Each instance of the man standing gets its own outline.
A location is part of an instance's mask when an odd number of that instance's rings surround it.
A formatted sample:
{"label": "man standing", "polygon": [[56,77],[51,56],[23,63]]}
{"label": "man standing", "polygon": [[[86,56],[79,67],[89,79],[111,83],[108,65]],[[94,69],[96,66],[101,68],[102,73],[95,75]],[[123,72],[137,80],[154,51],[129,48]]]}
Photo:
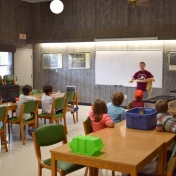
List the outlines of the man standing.
{"label": "man standing", "polygon": [[137,80],[137,90],[139,90],[143,91],[144,97],[144,99],[147,99],[148,96],[146,88],[147,84],[147,82],[154,81],[155,81],[154,77],[149,71],[145,70],[145,68],[146,64],[144,62],[140,62],[140,70],[134,74],[132,78],[129,82],[134,82],[132,81]]}

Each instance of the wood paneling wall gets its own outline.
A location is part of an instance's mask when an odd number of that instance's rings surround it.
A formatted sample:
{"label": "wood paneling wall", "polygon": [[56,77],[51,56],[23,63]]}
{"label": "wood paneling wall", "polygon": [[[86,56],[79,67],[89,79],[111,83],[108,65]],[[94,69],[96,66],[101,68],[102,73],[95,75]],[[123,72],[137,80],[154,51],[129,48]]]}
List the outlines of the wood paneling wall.
{"label": "wood paneling wall", "polygon": [[[175,85],[176,72],[172,71],[168,71],[168,55],[169,51],[173,51],[176,47],[176,41],[161,41],[132,41],[100,43],[93,42],[81,43],[45,44],[35,44],[34,47],[34,80],[34,88],[42,88],[44,85],[49,84],[53,85],[55,91],[59,90],[65,93],[67,85],[76,86],[79,97],[79,102],[89,103],[93,102],[97,98],[103,98],[106,102],[111,101],[111,95],[116,91],[120,91],[127,95],[128,98],[124,100],[123,105],[127,105],[127,103],[133,99],[133,95],[135,88],[120,87],[120,86],[95,85],[95,51],[98,50],[163,50],[163,88],[153,88],[152,95],[153,96],[164,94],[170,94],[170,89],[174,89]],[[75,70],[69,69],[68,54],[73,52],[91,52],[91,69],[85,70]],[[43,62],[42,53],[56,53],[61,51],[63,55],[63,69],[54,70],[43,70]],[[129,75],[129,80],[130,80],[133,75]],[[117,75],[117,78],[124,75]]]}
{"label": "wood paneling wall", "polygon": [[57,15],[52,13],[49,8],[50,1],[48,2],[37,4],[33,4],[32,8],[33,22],[32,20],[33,27],[33,31],[29,42],[41,43],[39,42],[66,42],[89,41],[94,41],[95,38],[108,38],[141,37],[154,37],[158,36],[159,39],[176,39],[176,13],[175,9],[176,5],[176,1],[170,0],[149,0],[155,3],[154,7],[140,6],[132,7],[128,2],[128,0],[62,0],[64,4],[64,8],[63,12]]}
{"label": "wood paneling wall", "polygon": [[[0,44],[10,44],[15,45],[19,48],[34,48],[34,88],[42,88],[44,84],[49,84],[53,85],[55,90],[65,91],[67,85],[72,85],[76,86],[81,102],[85,102],[89,103],[95,100],[95,98],[101,98],[109,102],[111,94],[116,91],[122,91],[123,93],[128,95],[128,99],[123,102],[125,106],[133,97],[134,88],[130,88],[113,86],[101,86],[95,85],[95,50],[119,50],[123,49],[128,50],[136,49],[140,50],[147,49],[162,49],[164,53],[163,66],[163,89],[154,89],[152,95],[169,94],[169,90],[175,87],[175,82],[176,72],[168,72],[168,51],[176,49],[176,41],[166,41],[166,39],[176,39],[176,13],[175,9],[176,5],[176,1],[172,0],[149,0],[156,3],[154,7],[133,7],[128,4],[127,0],[62,0],[64,4],[64,11],[60,14],[56,15],[51,12],[49,8],[50,2],[47,2],[31,4],[20,0],[0,0]],[[48,45],[38,44],[36,43],[59,42],[79,42],[94,41],[95,38],[109,38],[132,37],[157,37],[162,40],[156,42],[136,43],[128,42],[112,44],[92,43],[58,43],[52,46]],[[84,52],[91,52],[91,69],[87,70],[68,70],[68,52]],[[63,68],[58,70],[43,70],[42,65],[42,54],[48,52],[63,52]],[[27,33],[27,40],[19,40],[19,33]]]}
{"label": "wood paneling wall", "polygon": [[20,40],[19,38],[19,34],[21,33],[25,33],[27,34],[27,38],[29,39],[31,34],[32,27],[32,8],[31,4],[27,3],[23,1],[17,0],[0,0],[0,44],[15,45],[19,48],[21,47],[28,48],[32,48],[32,45],[29,45],[27,41],[28,40]]}

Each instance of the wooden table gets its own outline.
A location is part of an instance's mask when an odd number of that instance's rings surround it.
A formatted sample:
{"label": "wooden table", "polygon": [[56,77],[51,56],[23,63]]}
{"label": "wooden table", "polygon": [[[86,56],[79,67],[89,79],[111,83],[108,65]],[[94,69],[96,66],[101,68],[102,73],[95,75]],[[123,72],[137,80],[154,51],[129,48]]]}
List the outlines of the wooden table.
{"label": "wooden table", "polygon": [[0,105],[5,106],[9,109],[7,110],[16,110],[17,106],[17,103],[13,103],[9,102],[7,103],[3,103]]}
{"label": "wooden table", "polygon": [[[51,150],[52,166],[52,176],[57,176],[56,165],[56,161],[59,160],[66,161],[91,167],[92,168],[102,168],[131,174],[131,176],[136,176],[139,171],[155,157],[159,154],[158,169],[158,173],[160,174],[164,172],[166,164],[165,162],[166,158],[166,149],[175,139],[175,134],[171,133],[164,132],[160,133],[153,130],[148,131],[131,129],[126,128],[126,122],[122,121],[116,125],[114,129],[107,128],[97,132],[89,134],[93,136],[101,137],[103,142],[105,146],[102,150],[101,154],[98,156],[90,156],[80,155],[72,153],[67,143],[66,144]],[[94,176],[98,175],[97,169],[90,169],[90,175]]]}

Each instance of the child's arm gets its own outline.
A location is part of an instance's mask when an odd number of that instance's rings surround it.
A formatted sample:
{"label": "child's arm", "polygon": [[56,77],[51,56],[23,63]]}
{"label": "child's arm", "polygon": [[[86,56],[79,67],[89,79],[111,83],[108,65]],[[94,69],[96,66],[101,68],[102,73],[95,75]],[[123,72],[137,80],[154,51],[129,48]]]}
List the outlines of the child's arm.
{"label": "child's arm", "polygon": [[110,117],[110,116],[106,114],[107,115],[104,115],[103,119],[104,117],[104,123],[105,123],[107,127],[112,128],[114,128],[114,123]]}
{"label": "child's arm", "polygon": [[41,101],[41,98],[36,98],[36,101]]}
{"label": "child's arm", "polygon": [[111,122],[106,125],[110,128],[114,128],[114,122]]}
{"label": "child's arm", "polygon": [[163,129],[162,124],[160,120],[158,119],[160,118],[157,118],[156,131],[159,132],[163,132],[164,131],[164,127]]}
{"label": "child's arm", "polygon": [[162,126],[156,126],[156,131],[159,132],[163,132],[164,130]]}

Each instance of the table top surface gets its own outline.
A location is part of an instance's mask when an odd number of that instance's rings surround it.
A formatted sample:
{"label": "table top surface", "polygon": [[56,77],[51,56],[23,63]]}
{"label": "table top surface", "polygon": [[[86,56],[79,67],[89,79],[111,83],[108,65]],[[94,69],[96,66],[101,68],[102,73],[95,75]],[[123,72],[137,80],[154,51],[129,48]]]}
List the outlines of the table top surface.
{"label": "table top surface", "polygon": [[165,142],[167,142],[174,138],[175,138],[175,134],[171,133],[164,132],[160,133],[155,131],[154,129],[145,131],[146,130],[139,130],[126,128],[126,122],[125,120],[115,125],[115,128],[107,128],[100,131],[89,134],[89,135],[97,137],[101,137],[102,140],[105,145],[103,149],[101,151],[100,155],[96,156],[88,156],[84,155],[74,154],[69,147],[68,144],[63,145],[51,150],[51,153],[60,154],[64,155],[65,157],[70,156],[75,159],[75,160],[79,158],[86,159],[91,159],[98,162],[100,160],[105,162],[112,163],[119,163],[132,166],[136,166],[141,163],[144,159],[151,155],[156,150]]}
{"label": "table top surface", "polygon": [[[65,95],[65,93],[57,93],[50,95],[53,97],[59,98],[60,97],[64,97]],[[44,93],[40,93],[42,94],[33,94],[29,96],[32,96],[37,98],[41,98]]]}
{"label": "table top surface", "polygon": [[176,96],[164,95],[161,95],[147,99],[142,100],[145,102],[156,103],[156,101],[160,99],[164,100],[168,102],[173,100],[176,99]]}

